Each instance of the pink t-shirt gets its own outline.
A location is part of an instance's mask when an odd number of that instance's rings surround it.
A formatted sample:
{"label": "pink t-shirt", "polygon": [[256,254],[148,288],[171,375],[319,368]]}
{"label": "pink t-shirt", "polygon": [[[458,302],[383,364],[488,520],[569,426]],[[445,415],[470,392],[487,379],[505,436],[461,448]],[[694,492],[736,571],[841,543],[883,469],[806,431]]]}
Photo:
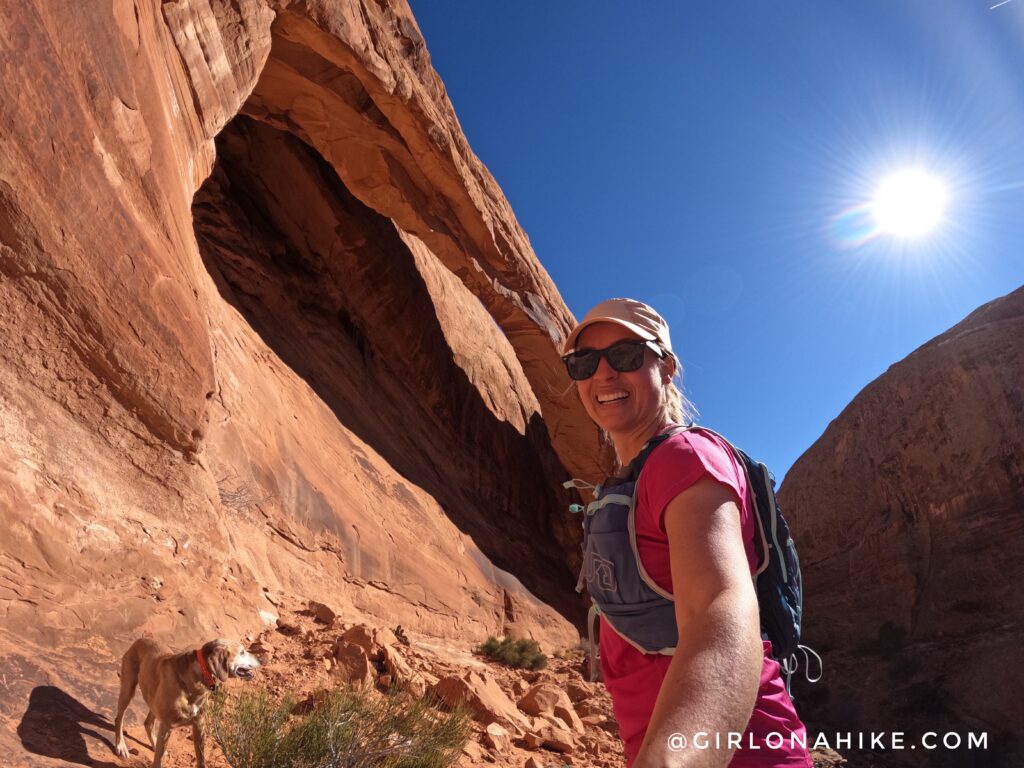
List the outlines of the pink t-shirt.
{"label": "pink t-shirt", "polygon": [[[642,564],[652,579],[667,592],[672,590],[668,541],[664,523],[664,511],[669,502],[707,474],[735,491],[740,511],[742,538],[752,573],[756,568],[758,556],[754,544],[756,525],[748,502],[745,473],[725,443],[705,432],[685,432],[667,439],[651,453],[642,472],[638,489],[635,520],[638,550]],[[729,768],[810,767],[812,762],[806,749],[800,746],[806,739],[806,732],[785,689],[778,663],[771,658],[771,644],[763,640],[764,656],[758,694],[750,721]],[[632,764],[642,743],[661,684],[671,660],[669,656],[641,653],[615,633],[602,617],[600,636],[601,666],[625,746],[628,766]],[[780,734],[782,743],[781,749],[772,749],[764,742],[768,734]],[[771,735],[771,743],[778,744],[780,736]],[[792,749],[791,733],[798,736]],[[723,747],[727,736],[722,734]],[[751,741],[758,749],[750,748]]]}

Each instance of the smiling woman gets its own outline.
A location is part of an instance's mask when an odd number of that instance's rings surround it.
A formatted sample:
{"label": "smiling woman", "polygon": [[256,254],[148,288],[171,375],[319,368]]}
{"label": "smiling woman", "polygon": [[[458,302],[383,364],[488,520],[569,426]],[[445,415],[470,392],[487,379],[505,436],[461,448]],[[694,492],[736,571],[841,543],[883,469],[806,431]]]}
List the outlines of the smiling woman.
{"label": "smiling woman", "polygon": [[[594,501],[587,506],[584,524],[584,565],[578,588],[586,587],[593,601],[592,616],[600,616],[600,665],[630,766],[682,764],[678,746],[687,734],[716,734],[715,748],[697,754],[702,764],[738,768],[810,768],[805,731],[783,684],[771,642],[759,633],[759,605],[752,581],[760,562],[754,545],[756,521],[746,472],[724,438],[691,424],[673,378],[681,373],[666,322],[652,307],[637,301],[622,298],[603,301],[590,311],[566,339],[563,360],[583,406],[596,425],[608,433],[614,445],[620,471],[597,487],[573,479],[568,486],[593,489]],[[771,744],[769,734],[790,736],[788,746]]]}

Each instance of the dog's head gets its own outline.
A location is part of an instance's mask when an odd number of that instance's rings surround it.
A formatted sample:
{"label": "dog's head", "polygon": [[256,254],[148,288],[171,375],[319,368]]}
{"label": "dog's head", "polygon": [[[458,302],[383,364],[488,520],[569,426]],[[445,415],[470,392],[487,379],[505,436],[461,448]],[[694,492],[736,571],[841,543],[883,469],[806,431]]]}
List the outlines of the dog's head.
{"label": "dog's head", "polygon": [[222,639],[216,639],[205,644],[202,649],[202,653],[214,676],[221,681],[234,677],[248,680],[252,679],[254,671],[261,666],[260,662],[239,643]]}

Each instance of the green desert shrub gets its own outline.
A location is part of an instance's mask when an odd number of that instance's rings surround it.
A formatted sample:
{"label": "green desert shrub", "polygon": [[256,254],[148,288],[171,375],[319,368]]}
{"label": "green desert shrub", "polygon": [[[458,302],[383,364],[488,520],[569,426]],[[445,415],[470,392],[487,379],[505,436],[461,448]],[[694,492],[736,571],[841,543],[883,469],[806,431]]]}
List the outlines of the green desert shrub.
{"label": "green desert shrub", "polygon": [[444,768],[454,763],[470,732],[468,715],[463,711],[444,712],[428,698],[410,700],[395,694],[380,696],[337,688],[318,698],[300,714],[293,699],[277,699],[264,690],[246,691],[236,696],[216,695],[205,713],[207,731],[217,741],[230,768]]}
{"label": "green desert shrub", "polygon": [[547,657],[541,652],[539,644],[531,639],[524,639],[514,640],[510,638],[499,640],[491,636],[478,648],[478,652],[487,657],[511,667],[533,670],[543,669],[547,664]]}

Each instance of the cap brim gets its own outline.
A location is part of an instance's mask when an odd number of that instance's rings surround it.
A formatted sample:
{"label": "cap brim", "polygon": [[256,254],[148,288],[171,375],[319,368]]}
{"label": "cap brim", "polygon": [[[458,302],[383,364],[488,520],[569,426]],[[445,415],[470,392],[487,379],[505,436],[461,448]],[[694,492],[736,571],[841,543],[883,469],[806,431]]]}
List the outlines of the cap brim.
{"label": "cap brim", "polygon": [[610,317],[595,317],[587,320],[576,327],[568,337],[563,348],[563,354],[569,354],[575,350],[578,337],[583,330],[591,325],[601,322],[613,323],[621,326],[634,333],[640,338],[646,341],[656,341],[657,337],[648,331],[630,322],[621,319]]}

